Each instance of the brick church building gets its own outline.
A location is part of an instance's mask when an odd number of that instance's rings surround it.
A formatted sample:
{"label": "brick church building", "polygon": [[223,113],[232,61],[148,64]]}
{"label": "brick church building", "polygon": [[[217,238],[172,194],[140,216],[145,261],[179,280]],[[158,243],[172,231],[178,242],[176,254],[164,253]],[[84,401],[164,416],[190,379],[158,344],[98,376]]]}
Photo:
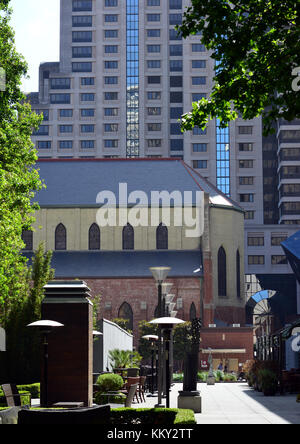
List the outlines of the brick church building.
{"label": "brick church building", "polygon": [[186,321],[200,316],[203,321],[202,344],[204,361],[209,347],[215,350],[214,360],[233,359],[233,368],[253,355],[253,341],[252,330],[245,325],[244,264],[244,213],[241,207],[223,194],[198,173],[179,159],[44,159],[37,162],[41,177],[46,185],[46,189],[41,190],[36,197],[40,207],[33,232],[23,233],[26,244],[26,254],[29,258],[42,240],[47,250],[53,250],[52,266],[55,270],[56,279],[80,279],[85,281],[91,290],[91,297],[101,294],[100,317],[110,320],[116,318],[127,318],[133,330],[135,345],[138,341],[138,323],[143,320],[149,321],[154,318],[157,305],[157,288],[149,268],[157,266],[167,266],[171,268],[166,282],[173,283],[170,293],[175,295],[174,300],[177,317]]}

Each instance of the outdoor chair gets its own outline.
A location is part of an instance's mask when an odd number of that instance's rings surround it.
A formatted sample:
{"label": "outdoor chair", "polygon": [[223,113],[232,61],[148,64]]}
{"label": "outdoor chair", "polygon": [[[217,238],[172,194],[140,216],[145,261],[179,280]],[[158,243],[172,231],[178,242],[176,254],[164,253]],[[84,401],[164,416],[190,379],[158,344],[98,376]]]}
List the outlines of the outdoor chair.
{"label": "outdoor chair", "polygon": [[127,408],[131,408],[132,403],[135,396],[138,388],[138,384],[132,384],[129,389],[128,394],[125,401],[125,407]]}
{"label": "outdoor chair", "polygon": [[145,376],[140,376],[140,380],[138,388],[138,394],[141,400],[142,403],[142,401],[146,402],[145,397],[145,386],[147,377]]}
{"label": "outdoor chair", "polygon": [[[123,390],[120,391],[120,392],[125,394],[128,395],[130,390],[130,388],[131,386],[136,384],[138,386],[140,383],[140,377],[128,377],[128,378]],[[138,395],[137,393],[137,389],[134,394],[133,399],[135,398],[137,401],[138,403],[139,401]]]}
{"label": "outdoor chair", "polygon": [[29,396],[29,405],[31,405],[31,397],[30,393],[22,394],[20,394],[16,385],[14,384],[2,384],[1,387],[5,396],[8,408],[9,407],[17,407],[22,405],[21,398],[26,396],[28,398]]}
{"label": "outdoor chair", "polygon": [[[109,403],[109,399],[108,402],[109,404],[112,409],[122,408],[123,407],[127,408],[131,408],[133,400],[137,392],[138,387],[138,383],[130,385],[124,404],[117,404]],[[117,391],[116,394],[118,393]]]}

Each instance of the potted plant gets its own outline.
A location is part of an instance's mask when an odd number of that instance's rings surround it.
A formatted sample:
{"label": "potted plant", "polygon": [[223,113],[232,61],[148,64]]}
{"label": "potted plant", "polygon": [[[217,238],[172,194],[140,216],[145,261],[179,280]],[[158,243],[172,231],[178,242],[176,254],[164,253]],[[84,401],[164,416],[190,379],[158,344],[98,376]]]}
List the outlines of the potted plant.
{"label": "potted plant", "polygon": [[268,369],[260,369],[258,373],[258,377],[259,383],[263,392],[265,396],[274,396],[276,393],[278,389],[278,379],[276,373]]}

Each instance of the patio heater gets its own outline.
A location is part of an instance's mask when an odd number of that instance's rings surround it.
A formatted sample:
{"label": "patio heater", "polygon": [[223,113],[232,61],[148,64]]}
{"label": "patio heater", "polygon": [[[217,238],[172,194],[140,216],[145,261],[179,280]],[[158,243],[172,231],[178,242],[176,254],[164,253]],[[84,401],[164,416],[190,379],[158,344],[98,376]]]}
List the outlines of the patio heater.
{"label": "patio heater", "polygon": [[171,333],[174,326],[178,324],[184,323],[184,321],[177,318],[167,317],[155,319],[149,322],[151,323],[159,325],[160,329],[162,330],[165,344],[165,359],[166,363],[165,368],[166,376],[165,374],[166,382],[166,408],[170,408],[170,351]]}
{"label": "patio heater", "polygon": [[[151,344],[150,343],[151,347],[151,395],[147,395],[150,396],[154,396],[154,359],[155,345],[158,340],[159,339],[157,335],[145,335],[141,338],[148,340]],[[156,375],[158,370],[157,362],[156,365]]]}
{"label": "patio heater", "polygon": [[[163,302],[162,285],[166,279],[168,274],[172,268],[169,267],[149,267],[152,274],[154,279],[155,279],[158,290],[158,316],[161,317],[163,316]],[[158,370],[157,374],[158,402],[155,407],[163,407],[162,404],[162,341],[162,331],[159,326],[158,337]]]}
{"label": "patio heater", "polygon": [[43,376],[44,386],[42,407],[48,407],[48,336],[54,329],[59,327],[63,327],[65,325],[58,322],[49,320],[40,320],[27,325],[27,327],[34,327],[38,328],[42,335],[43,341],[43,347],[44,369]]}

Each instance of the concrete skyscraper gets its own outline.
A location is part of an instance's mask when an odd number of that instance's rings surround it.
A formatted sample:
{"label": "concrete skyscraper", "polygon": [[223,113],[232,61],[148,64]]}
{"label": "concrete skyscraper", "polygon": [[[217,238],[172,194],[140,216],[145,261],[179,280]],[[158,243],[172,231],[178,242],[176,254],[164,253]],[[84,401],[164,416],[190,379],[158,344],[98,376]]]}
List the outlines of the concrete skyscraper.
{"label": "concrete skyscraper", "polygon": [[183,113],[191,110],[192,102],[209,96],[212,86],[215,63],[197,35],[184,39],[178,36],[174,26],[181,23],[184,9],[191,4],[189,0],[61,0],[60,62],[40,64],[39,92],[29,94],[33,109],[44,114],[44,122],[33,136],[40,158],[130,158],[179,157],[243,207],[245,211],[246,245],[245,271],[250,297],[260,286],[257,277],[264,288],[270,286],[280,291],[284,275],[286,287],[295,291],[296,283],[279,243],[300,228],[300,122],[278,122],[274,136],[262,137],[262,122],[260,118],[249,121],[238,119],[222,130],[216,121],[211,121],[204,131],[197,128],[182,135],[178,120]]}

